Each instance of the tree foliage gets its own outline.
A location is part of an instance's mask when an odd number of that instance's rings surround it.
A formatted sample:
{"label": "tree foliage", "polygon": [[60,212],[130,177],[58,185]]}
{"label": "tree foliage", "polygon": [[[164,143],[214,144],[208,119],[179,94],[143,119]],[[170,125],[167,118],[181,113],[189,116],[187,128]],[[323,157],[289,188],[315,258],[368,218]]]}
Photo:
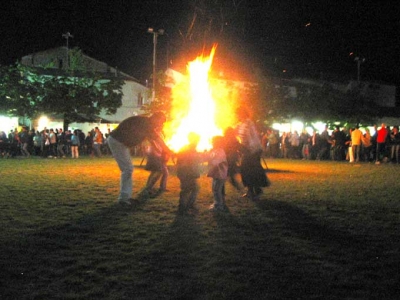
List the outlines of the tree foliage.
{"label": "tree foliage", "polygon": [[360,122],[371,123],[377,115],[377,106],[374,102],[363,96],[356,90],[342,91],[336,88],[331,84],[326,83],[318,85],[292,84],[296,88],[297,98],[288,98],[289,103],[286,103],[292,114],[306,121],[311,122],[319,120],[323,120],[328,123],[336,123],[334,122],[359,124]]}
{"label": "tree foliage", "polygon": [[350,90],[346,92],[340,90],[333,85],[328,83],[316,84],[307,84],[289,80],[283,80],[262,75],[257,75],[257,83],[245,91],[241,97],[243,104],[248,106],[253,112],[253,118],[259,122],[267,124],[286,122],[292,119],[299,119],[306,123],[310,123],[318,121],[323,121],[329,123],[334,123],[339,122],[343,124],[348,123],[356,124],[363,123],[374,123],[378,113],[379,107],[372,100],[362,96],[358,90]]}
{"label": "tree foliage", "polygon": [[12,66],[0,68],[0,111],[11,116],[20,116],[34,118],[43,113],[47,113],[63,115],[67,122],[79,121],[81,115],[94,120],[95,115],[99,114],[103,109],[108,114],[114,114],[118,107],[122,106],[122,89],[123,81],[115,78],[104,78],[98,74],[86,72],[59,72],[56,74],[49,69],[31,68],[18,63]]}
{"label": "tree foliage", "polygon": [[26,116],[30,117],[34,116],[38,113],[38,109],[36,102],[42,90],[42,86],[40,82],[33,80],[32,82],[26,75],[28,69],[18,64],[10,66],[0,66],[0,112],[10,116]]}
{"label": "tree foliage", "polygon": [[84,115],[89,119],[94,120],[96,116],[103,110],[108,114],[114,114],[118,108],[122,103],[122,82],[118,80],[103,79],[94,75],[91,76],[86,73],[84,77],[70,76],[52,77],[43,82],[43,92],[41,100],[38,104],[42,112],[49,113],[62,114],[67,121],[72,122],[78,120],[80,115]]}

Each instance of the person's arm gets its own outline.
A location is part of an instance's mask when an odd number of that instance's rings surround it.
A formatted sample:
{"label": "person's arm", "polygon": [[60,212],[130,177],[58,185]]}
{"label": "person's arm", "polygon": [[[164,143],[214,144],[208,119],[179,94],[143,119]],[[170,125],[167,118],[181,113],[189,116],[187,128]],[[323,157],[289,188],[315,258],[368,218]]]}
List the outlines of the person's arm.
{"label": "person's arm", "polygon": [[156,130],[151,130],[149,133],[148,138],[150,141],[154,141],[154,143],[159,144],[157,145],[161,146],[163,152],[170,154],[173,152],[169,149],[169,148],[165,143],[163,139],[160,134],[155,131]]}

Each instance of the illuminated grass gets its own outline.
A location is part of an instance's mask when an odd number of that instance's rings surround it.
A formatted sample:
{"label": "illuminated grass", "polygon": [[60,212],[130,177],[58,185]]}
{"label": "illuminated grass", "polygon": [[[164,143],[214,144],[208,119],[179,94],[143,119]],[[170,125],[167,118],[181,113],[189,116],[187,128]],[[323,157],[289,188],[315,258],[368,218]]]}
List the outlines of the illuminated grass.
{"label": "illuminated grass", "polygon": [[[200,178],[201,190],[198,200],[199,214],[190,216],[177,216],[179,185],[172,166],[168,186],[169,192],[129,209],[121,209],[116,203],[120,175],[115,162],[112,158],[93,159],[83,158],[78,160],[28,159],[0,160],[1,183],[0,188],[0,299],[311,299],[395,299],[398,292],[400,202],[399,167],[395,165],[354,164],[333,162],[310,162],[286,160],[268,160],[269,176],[273,184],[257,204],[241,197],[227,184],[227,204],[231,213],[215,216],[207,210],[212,201],[211,179],[204,176]],[[134,191],[138,192],[144,186],[148,172],[139,167],[140,159],[136,158]]]}

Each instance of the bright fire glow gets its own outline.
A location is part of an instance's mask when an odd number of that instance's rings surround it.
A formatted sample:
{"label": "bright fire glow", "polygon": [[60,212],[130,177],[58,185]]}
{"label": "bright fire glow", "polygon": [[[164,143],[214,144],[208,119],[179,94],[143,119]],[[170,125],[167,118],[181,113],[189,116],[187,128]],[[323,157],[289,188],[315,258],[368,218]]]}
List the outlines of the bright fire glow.
{"label": "bright fire glow", "polygon": [[227,111],[227,94],[220,87],[219,90],[215,84],[212,88],[209,79],[209,75],[213,58],[217,47],[213,46],[209,57],[198,56],[195,60],[188,63],[187,70],[189,74],[187,80],[184,80],[172,89],[172,100],[171,121],[167,123],[164,129],[167,137],[166,141],[168,145],[173,151],[177,152],[184,146],[188,144],[188,136],[190,132],[194,132],[200,135],[200,141],[197,148],[198,151],[210,150],[212,136],[223,135],[223,129],[232,124],[231,120],[231,109]]}

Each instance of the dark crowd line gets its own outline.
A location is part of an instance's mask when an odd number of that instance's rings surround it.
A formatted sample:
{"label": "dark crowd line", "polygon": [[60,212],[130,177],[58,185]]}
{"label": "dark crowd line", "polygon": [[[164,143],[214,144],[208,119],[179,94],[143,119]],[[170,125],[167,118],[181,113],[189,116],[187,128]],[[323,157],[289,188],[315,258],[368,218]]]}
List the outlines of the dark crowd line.
{"label": "dark crowd line", "polygon": [[292,132],[284,132],[280,134],[278,130],[270,129],[262,134],[262,141],[264,157],[269,158],[301,159],[306,160],[320,160],[349,161],[350,163],[365,162],[369,162],[379,164],[383,162],[389,162],[399,164],[400,137],[399,126],[387,126],[383,123],[380,127],[374,124],[374,132],[372,136],[368,128],[361,129],[357,126],[350,128],[340,128],[338,125],[330,134],[327,125],[322,132],[314,131],[311,135],[304,129],[300,134],[296,131]]}
{"label": "dark crowd line", "polygon": [[0,158],[7,158],[23,157],[28,158],[36,157],[41,158],[78,158],[81,156],[100,157],[104,155],[110,155],[111,153],[107,144],[107,138],[110,132],[104,134],[96,127],[85,134],[82,130],[69,130],[63,131],[63,128],[53,129],[44,129],[39,132],[24,126],[19,130],[14,128],[7,134],[3,131],[0,132]]}

